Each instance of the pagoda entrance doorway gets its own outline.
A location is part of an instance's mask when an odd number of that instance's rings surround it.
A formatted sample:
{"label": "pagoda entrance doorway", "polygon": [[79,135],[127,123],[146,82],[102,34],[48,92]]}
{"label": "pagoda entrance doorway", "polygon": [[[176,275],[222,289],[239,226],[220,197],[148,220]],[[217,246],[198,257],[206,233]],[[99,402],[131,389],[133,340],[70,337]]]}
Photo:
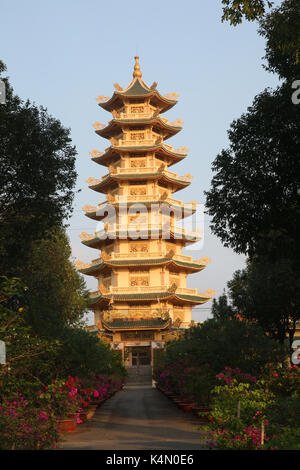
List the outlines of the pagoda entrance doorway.
{"label": "pagoda entrance doorway", "polygon": [[138,368],[142,366],[151,366],[151,347],[150,345],[148,346],[135,346],[125,347],[125,349],[126,365],[130,367],[134,367]]}
{"label": "pagoda entrance doorway", "polygon": [[128,373],[127,384],[136,385],[148,385],[152,384],[151,345],[147,346],[133,346],[125,348],[125,356],[127,357],[126,364],[126,368]]}
{"label": "pagoda entrance doorway", "polygon": [[144,346],[142,347],[132,347],[132,366],[137,366],[135,367],[151,365],[151,347],[149,346]]}

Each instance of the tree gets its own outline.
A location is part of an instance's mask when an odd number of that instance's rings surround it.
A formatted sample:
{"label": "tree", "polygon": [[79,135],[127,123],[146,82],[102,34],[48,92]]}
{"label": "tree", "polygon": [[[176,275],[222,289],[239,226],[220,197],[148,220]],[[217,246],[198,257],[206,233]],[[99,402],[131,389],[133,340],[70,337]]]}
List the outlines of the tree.
{"label": "tree", "polygon": [[39,387],[43,380],[50,376],[53,370],[54,360],[59,349],[59,342],[55,340],[50,341],[46,339],[39,337],[26,322],[25,315],[28,308],[25,298],[27,289],[19,279],[15,278],[9,279],[4,276],[0,276],[0,339],[5,342],[6,348],[6,364],[0,367],[1,390],[0,397],[17,387],[18,390],[25,389],[29,383],[36,383]]}
{"label": "tree", "polygon": [[228,303],[228,299],[226,294],[224,290],[224,293],[217,299],[214,298],[212,302],[212,308],[211,312],[213,316],[216,320],[222,320],[231,319],[235,317],[235,313],[232,308],[232,306]]}
{"label": "tree", "polygon": [[67,326],[79,326],[87,307],[88,301],[88,293],[83,279],[70,260],[71,250],[68,239],[63,228],[59,227],[55,227],[46,233],[46,238],[33,242],[28,262],[21,271],[22,278],[27,287],[26,296],[28,307],[27,320],[36,332],[45,337],[56,337],[60,335],[61,329]]}
{"label": "tree", "polygon": [[232,123],[228,132],[230,144],[228,149],[222,151],[216,158],[212,165],[215,173],[212,180],[210,190],[206,192],[206,205],[208,214],[212,216],[211,228],[224,244],[233,248],[236,252],[245,254],[251,257],[256,254],[267,254],[272,258],[280,256],[290,256],[292,262],[296,267],[300,258],[299,246],[300,224],[300,199],[297,191],[300,186],[300,161],[299,157],[300,139],[300,106],[295,106],[291,100],[291,92],[289,86],[283,85],[274,91],[266,90],[255,98],[253,104],[246,113]]}
{"label": "tree", "polygon": [[184,338],[168,343],[166,350],[166,354],[159,359],[167,363],[174,363],[186,357],[190,357],[191,366],[195,364],[209,364],[211,369],[217,374],[226,367],[239,368],[244,372],[256,374],[268,363],[282,363],[286,357],[287,351],[285,347],[275,340],[265,334],[263,330],[259,325],[235,319],[229,320],[208,319],[202,324],[193,327],[186,331]]}
{"label": "tree", "polygon": [[74,328],[68,328],[64,327],[59,334],[59,340],[62,346],[56,362],[56,373],[58,377],[65,377],[69,375],[83,377],[92,377],[98,374],[109,376],[115,374],[120,376],[125,374],[125,369],[122,364],[122,358],[120,354],[102,341],[94,334],[87,331],[83,328],[78,327]]}
{"label": "tree", "polygon": [[235,26],[242,23],[244,17],[248,21],[252,21],[259,20],[266,14],[267,8],[271,8],[274,3],[273,1],[265,0],[222,0],[223,8],[223,12],[222,21],[229,21],[231,25]]}
{"label": "tree", "polygon": [[284,344],[288,335],[289,341],[289,346],[291,350],[297,322],[300,321],[300,281],[294,279],[294,271],[289,259],[276,259],[271,263],[261,258],[259,258],[249,263],[246,269],[235,272],[233,279],[228,283],[229,293],[233,310],[244,318],[253,322],[257,322],[265,332],[277,339]]}
{"label": "tree", "polygon": [[295,80],[300,78],[300,37],[299,33],[300,27],[300,2],[297,0],[285,0],[280,7],[273,10],[269,13],[260,21],[259,34],[266,39],[266,53],[265,58],[267,62],[266,70],[278,74],[281,78]]}
{"label": "tree", "polygon": [[1,223],[0,246],[0,271],[9,276],[16,276],[16,268],[27,261],[31,242],[44,236],[49,227],[61,224],[71,213],[74,194],[73,189],[76,181],[75,160],[76,152],[75,147],[71,145],[70,131],[62,126],[60,121],[49,115],[45,108],[36,106],[28,101],[24,102],[14,94],[8,79],[3,77],[3,73],[7,67],[0,60],[0,78],[4,80],[6,85],[6,104],[0,105],[0,219]]}

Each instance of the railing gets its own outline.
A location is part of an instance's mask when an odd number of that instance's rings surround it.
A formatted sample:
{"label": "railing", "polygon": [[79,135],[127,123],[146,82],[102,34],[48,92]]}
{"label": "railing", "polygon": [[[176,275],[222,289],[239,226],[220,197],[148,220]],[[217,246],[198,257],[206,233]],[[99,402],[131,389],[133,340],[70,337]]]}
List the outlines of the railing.
{"label": "railing", "polygon": [[121,140],[118,140],[117,146],[123,147],[140,146],[153,146],[156,144],[156,140],[158,139],[153,139],[135,140],[125,140],[119,139]]}
{"label": "railing", "polygon": [[149,112],[135,113],[128,113],[124,112],[118,113],[119,114],[115,117],[118,119],[123,119],[127,120],[134,119],[144,119],[142,118],[150,119],[153,115],[153,111],[147,111]]}
{"label": "railing", "polygon": [[[113,294],[124,293],[150,293],[148,292],[155,293],[165,292],[167,293],[170,286],[163,286],[159,285],[161,286],[137,286],[121,287],[117,287],[111,286],[107,289]],[[176,293],[183,294],[197,295],[197,289],[183,288],[177,287],[176,292]]]}
{"label": "railing", "polygon": [[118,174],[123,173],[127,174],[128,173],[152,173],[158,171],[158,169],[159,167],[154,166],[152,167],[138,167],[122,168],[118,167],[116,170],[117,175]]}
{"label": "railing", "polygon": [[[169,257],[169,250],[162,250],[155,252],[140,252],[118,253],[111,253],[110,255],[106,255],[107,259],[114,260],[120,260],[151,259],[156,259],[162,257]],[[192,256],[188,256],[175,254],[171,258],[176,261],[176,260],[186,262],[191,262],[200,266],[206,265],[210,261],[207,257],[197,260],[193,260]],[[98,258],[93,260],[92,260],[90,264],[83,264],[84,268],[88,268],[100,264],[103,260],[103,258]]]}
{"label": "railing", "polygon": [[[149,292],[158,294],[162,292],[165,293],[174,292],[170,290],[169,286],[163,286],[140,286],[118,287],[110,286],[106,288],[107,293],[113,294],[130,293],[149,293]],[[209,299],[216,293],[210,289],[204,292],[198,292],[196,288],[195,289],[187,288],[182,288],[178,287],[173,291],[177,294],[183,294],[194,295]],[[97,291],[95,292],[91,292],[90,295],[91,298],[96,297],[101,293]]]}
{"label": "railing", "polygon": [[[164,169],[160,171],[160,167],[152,166],[154,167],[149,167],[127,168],[122,168],[118,167],[114,171],[102,176],[101,180],[103,181],[111,175],[122,174],[146,174],[158,172],[178,181],[183,181],[190,182],[192,177],[186,175],[182,176],[178,176],[178,174]],[[96,184],[100,181],[95,178],[89,178],[90,184],[88,185],[92,186]]]}

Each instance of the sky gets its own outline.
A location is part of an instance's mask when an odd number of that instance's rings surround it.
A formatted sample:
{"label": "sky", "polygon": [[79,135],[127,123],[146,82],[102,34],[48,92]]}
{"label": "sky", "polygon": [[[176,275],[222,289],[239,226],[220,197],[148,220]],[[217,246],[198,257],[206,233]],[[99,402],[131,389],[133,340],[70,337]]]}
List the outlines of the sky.
{"label": "sky", "polygon": [[[72,259],[87,262],[98,257],[97,250],[83,246],[78,236],[82,232],[95,233],[95,222],[85,217],[82,208],[85,204],[95,205],[104,200],[104,196],[89,189],[86,180],[90,177],[99,178],[107,172],[106,168],[91,162],[89,152],[93,149],[103,150],[110,144],[95,133],[92,124],[97,121],[107,123],[112,115],[99,107],[96,99],[98,95],[112,96],[116,82],[125,87],[131,82],[135,55],[139,55],[143,80],[150,86],[154,81],[158,82],[157,90],[163,95],[174,91],[179,94],[178,104],[163,116],[172,121],[181,118],[184,122],[182,131],[166,142],[176,148],[184,146],[189,148],[188,157],[170,169],[180,175],[188,173],[193,175],[192,185],[174,195],[175,199],[205,203],[204,191],[208,191],[213,174],[211,166],[217,155],[229,145],[227,132],[232,121],[240,117],[252,103],[254,96],[268,87],[275,87],[278,82],[277,77],[263,70],[264,40],[258,35],[256,23],[244,23],[236,27],[221,22],[222,11],[221,0],[171,0],[145,2],[134,0],[129,2],[92,0],[53,0],[49,1],[31,0],[12,0],[5,2],[0,0],[0,58],[7,66],[7,74],[16,94],[46,108],[49,114],[59,119],[64,127],[70,128],[72,141],[78,152],[76,166],[78,175],[73,216],[68,222],[68,233],[72,249]],[[184,250],[185,254],[192,255],[195,260],[207,255],[211,260],[205,270],[189,277],[188,286],[202,291],[213,288],[216,298],[221,295],[235,271],[245,266],[245,257],[223,246],[221,242],[210,230],[210,218],[206,215],[204,219],[204,235],[201,243]],[[211,316],[211,301],[193,310],[192,319],[202,321]],[[96,279],[86,276],[88,289],[96,290]],[[88,315],[88,322],[93,323],[93,315]]]}

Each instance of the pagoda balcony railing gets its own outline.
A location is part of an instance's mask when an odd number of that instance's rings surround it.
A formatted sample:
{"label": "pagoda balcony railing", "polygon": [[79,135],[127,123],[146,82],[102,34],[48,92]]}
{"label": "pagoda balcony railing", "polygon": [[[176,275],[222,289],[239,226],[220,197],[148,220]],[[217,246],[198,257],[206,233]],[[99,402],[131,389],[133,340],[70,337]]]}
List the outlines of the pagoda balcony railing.
{"label": "pagoda balcony railing", "polygon": [[[164,148],[169,151],[179,154],[183,155],[187,155],[188,149],[185,147],[183,147],[176,149],[171,145],[167,144],[161,140],[158,143],[157,139],[152,139],[145,141],[150,143],[145,144],[144,141],[132,141],[130,142],[135,142],[130,145],[156,145],[160,142]],[[130,141],[127,141],[120,139],[122,140],[117,141],[117,143],[112,142],[113,147],[114,146],[131,146],[127,144]],[[108,147],[103,151],[107,152],[111,149]]]}
{"label": "pagoda balcony railing", "polygon": [[147,259],[158,259],[162,257],[168,258],[179,261],[186,262],[190,262],[194,264],[198,264],[200,266],[206,265],[211,259],[204,257],[198,260],[193,260],[192,256],[183,255],[170,253],[170,251],[166,250],[160,250],[162,251],[152,252],[145,251],[143,252],[135,252],[135,251],[128,253],[113,253],[107,254],[103,251],[103,257],[97,258],[91,261],[91,263],[84,265],[84,268],[88,268],[99,265],[103,260],[108,260],[113,261],[124,260]]}
{"label": "pagoda balcony railing", "polygon": [[103,313],[107,314],[112,318],[132,318],[133,316],[133,312],[134,314],[138,313],[140,317],[141,316],[147,316],[156,318],[160,317],[162,312],[166,312],[168,311],[171,315],[172,311],[172,310],[164,306],[159,306],[158,304],[157,308],[149,308],[145,307],[135,308],[134,307],[129,309],[128,308],[112,309],[103,311]]}
{"label": "pagoda balcony railing", "polygon": [[[110,294],[115,295],[119,294],[144,293],[158,293],[156,294],[165,293],[170,293],[170,295],[173,293],[184,295],[189,295],[198,296],[203,298],[210,299],[216,292],[210,289],[203,292],[198,292],[197,289],[178,287],[169,286],[165,285],[165,286],[159,285],[161,286],[136,286],[120,287],[110,286],[102,289],[102,293],[108,295]],[[100,291],[90,292],[90,297],[94,298],[102,294]],[[160,300],[158,296],[157,300]]]}
{"label": "pagoda balcony railing", "polygon": [[[181,200],[177,200],[173,198],[169,197],[163,197],[162,198],[163,194],[157,194],[144,195],[116,195],[109,200],[102,203],[98,204],[98,208],[104,207],[108,203],[117,203],[136,202],[161,201],[184,208],[191,209],[189,208],[196,209],[197,205],[196,201],[185,203]],[[94,211],[97,208],[93,207]]]}
{"label": "pagoda balcony railing", "polygon": [[115,169],[116,170],[111,173],[113,174],[128,174],[133,173],[131,174],[140,173],[153,173],[158,171],[159,167],[152,166],[154,167],[143,167],[125,168],[121,168],[119,167]]}
{"label": "pagoda balcony railing", "polygon": [[[147,174],[160,173],[166,176],[179,181],[190,182],[192,178],[192,176],[188,174],[182,176],[178,176],[178,174],[162,168],[153,166],[155,167],[149,167],[127,168],[122,168],[118,167],[113,169],[111,167],[110,173],[102,176],[102,181],[106,179],[111,175],[114,176],[114,175],[125,174],[125,175],[130,174]],[[92,186],[101,181],[97,179],[93,178],[89,181],[89,186]]]}
{"label": "pagoda balcony railing", "polygon": [[[130,293],[146,293],[153,292],[151,293],[158,292],[156,293],[164,292],[168,292],[170,288],[170,286],[163,286],[159,285],[161,286],[137,286],[119,287],[111,286],[108,288],[109,292],[113,294]],[[177,287],[176,292],[176,293],[181,294],[185,294],[196,295],[198,294],[197,289],[185,288]]]}
{"label": "pagoda balcony railing", "polygon": [[129,230],[145,231],[158,230],[168,231],[168,230],[185,235],[190,235],[188,234],[195,235],[201,233],[199,229],[193,231],[182,228],[165,222],[163,223],[158,223],[154,224],[148,223],[140,223],[132,221],[127,223],[117,224],[118,223],[109,224],[108,222],[107,231]]}
{"label": "pagoda balcony railing", "polygon": [[133,120],[145,119],[149,119],[152,118],[153,114],[153,110],[145,112],[137,113],[131,113],[121,112],[117,114],[116,115],[116,119]]}
{"label": "pagoda balcony railing", "polygon": [[148,146],[154,146],[157,142],[157,138],[152,138],[152,139],[132,140],[127,140],[119,139],[117,142],[116,146],[123,147],[129,147]]}
{"label": "pagoda balcony railing", "polygon": [[84,242],[85,241],[90,240],[94,238],[98,238],[103,239],[107,238],[107,233],[114,234],[115,232],[122,231],[120,232],[128,231],[128,238],[130,238],[132,232],[145,232],[151,235],[151,233],[161,231],[164,233],[169,233],[171,231],[177,235],[193,237],[197,237],[198,238],[201,234],[201,230],[198,229],[193,231],[177,227],[171,226],[169,227],[164,224],[156,224],[142,223],[140,224],[132,222],[128,224],[111,224],[107,223],[107,225],[104,230],[100,230],[93,235],[89,235],[89,238],[85,238]]}

